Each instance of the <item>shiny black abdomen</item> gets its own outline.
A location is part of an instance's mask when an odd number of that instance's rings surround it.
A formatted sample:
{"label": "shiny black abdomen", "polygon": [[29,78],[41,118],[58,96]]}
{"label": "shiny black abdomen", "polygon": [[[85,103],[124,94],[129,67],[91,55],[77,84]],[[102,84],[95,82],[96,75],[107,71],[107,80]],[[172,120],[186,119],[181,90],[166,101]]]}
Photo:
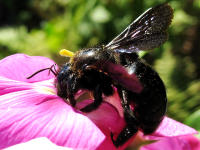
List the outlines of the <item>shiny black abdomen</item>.
{"label": "shiny black abdomen", "polygon": [[140,61],[136,61],[134,65],[136,65],[135,72],[135,73],[142,84],[143,86],[143,90],[140,94],[136,94],[131,92],[129,95],[131,100],[133,99],[135,106],[134,113],[135,111],[135,116],[139,122],[140,126],[140,130],[141,128],[145,134],[149,134],[155,131],[159,124],[162,120],[166,112],[167,102],[166,92],[165,87],[162,81],[159,76],[150,66],[145,64]]}
{"label": "shiny black abdomen", "polygon": [[133,103],[134,107],[134,113],[135,117],[138,121],[139,127],[144,133],[145,134],[149,134],[155,131],[158,126],[162,120],[166,112],[167,102],[166,90],[163,82],[156,71],[153,70],[149,65],[145,63],[137,57],[137,54],[132,53],[134,54],[130,55],[122,54],[120,60],[121,58],[121,63],[125,66],[129,73],[135,73],[138,78],[142,84],[143,85],[143,89],[141,93],[137,94],[130,91],[128,91],[128,98],[129,104]]}

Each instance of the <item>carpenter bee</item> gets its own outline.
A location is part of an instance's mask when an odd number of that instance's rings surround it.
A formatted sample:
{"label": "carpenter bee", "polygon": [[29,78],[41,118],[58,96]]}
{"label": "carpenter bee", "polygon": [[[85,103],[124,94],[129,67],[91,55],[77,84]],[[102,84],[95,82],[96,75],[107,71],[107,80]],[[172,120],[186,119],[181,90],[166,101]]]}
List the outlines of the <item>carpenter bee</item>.
{"label": "carpenter bee", "polygon": [[[113,133],[111,133],[111,138],[115,146],[118,147],[122,145],[140,130],[145,134],[150,134],[154,132],[162,120],[166,112],[167,100],[165,87],[163,82],[156,71],[155,71],[138,56],[137,52],[141,50],[150,50],[160,46],[162,44],[167,40],[167,33],[166,31],[170,24],[173,17],[173,9],[166,3],[150,8],[129,25],[126,29],[109,43],[98,47],[83,49],[76,52],[75,54],[65,50],[61,51],[61,55],[71,55],[70,61],[63,65],[56,74],[57,81],[56,79],[57,95],[69,102],[75,108],[76,102],[74,96],[81,88],[92,92],[95,101],[80,110],[84,112],[90,112],[98,108],[103,100],[102,96],[113,96],[113,87],[116,87],[121,100],[121,104],[123,108],[124,118],[126,122],[126,125],[122,131],[114,138]],[[52,68],[48,68],[53,72]]]}

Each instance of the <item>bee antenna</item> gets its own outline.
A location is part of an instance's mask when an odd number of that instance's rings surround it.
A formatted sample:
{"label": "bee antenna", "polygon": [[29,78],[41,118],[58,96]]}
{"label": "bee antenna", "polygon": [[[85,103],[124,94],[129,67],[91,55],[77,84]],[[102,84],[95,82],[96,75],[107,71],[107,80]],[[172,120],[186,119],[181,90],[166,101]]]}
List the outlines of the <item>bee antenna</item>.
{"label": "bee antenna", "polygon": [[28,77],[26,78],[29,79],[33,77],[39,73],[45,71],[45,70],[49,70],[49,75],[51,71],[56,77],[58,73],[55,67],[57,65],[55,64],[54,64],[50,67],[39,70]]}

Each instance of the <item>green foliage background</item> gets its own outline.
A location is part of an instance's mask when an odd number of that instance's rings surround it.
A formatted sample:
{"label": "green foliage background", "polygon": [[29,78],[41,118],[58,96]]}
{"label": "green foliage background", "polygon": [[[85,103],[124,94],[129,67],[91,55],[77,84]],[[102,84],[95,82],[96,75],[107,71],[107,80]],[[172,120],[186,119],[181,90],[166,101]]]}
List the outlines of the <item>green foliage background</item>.
{"label": "green foliage background", "polygon": [[[139,15],[148,8],[167,1],[163,0],[146,1],[142,0],[41,0],[2,0],[0,3],[0,59],[15,53],[24,53],[30,55],[40,55],[53,58],[59,65],[66,61],[58,55],[58,51],[63,48],[69,49],[75,51],[81,48],[107,43],[123,30],[126,27]],[[200,130],[200,57],[200,0],[168,0],[169,4],[174,8],[174,18],[172,24],[169,29],[169,40],[162,46],[150,52],[144,54],[143,58],[157,70],[164,81],[166,85],[169,100],[168,109],[168,116],[180,121],[188,124]]]}

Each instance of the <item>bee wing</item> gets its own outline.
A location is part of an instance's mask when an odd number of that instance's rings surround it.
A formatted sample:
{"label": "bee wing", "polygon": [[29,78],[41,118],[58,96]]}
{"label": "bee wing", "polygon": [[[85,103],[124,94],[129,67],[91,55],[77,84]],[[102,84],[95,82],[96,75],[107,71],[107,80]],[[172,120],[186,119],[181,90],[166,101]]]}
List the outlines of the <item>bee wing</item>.
{"label": "bee wing", "polygon": [[170,24],[173,17],[173,11],[171,7],[166,3],[165,3],[149,9],[140,16],[133,22],[119,35],[115,38],[108,44],[105,47],[109,49],[113,49],[118,50],[116,49],[121,49],[129,51],[129,50],[133,51],[144,50],[152,49],[158,47],[162,44],[167,40],[167,34],[166,30]]}
{"label": "bee wing", "polygon": [[109,62],[104,62],[104,67],[103,67],[105,72],[112,78],[115,83],[117,83],[128,90],[136,93],[140,93],[142,91],[143,87],[139,80],[135,74],[129,74],[127,70],[122,65],[116,64]]}

